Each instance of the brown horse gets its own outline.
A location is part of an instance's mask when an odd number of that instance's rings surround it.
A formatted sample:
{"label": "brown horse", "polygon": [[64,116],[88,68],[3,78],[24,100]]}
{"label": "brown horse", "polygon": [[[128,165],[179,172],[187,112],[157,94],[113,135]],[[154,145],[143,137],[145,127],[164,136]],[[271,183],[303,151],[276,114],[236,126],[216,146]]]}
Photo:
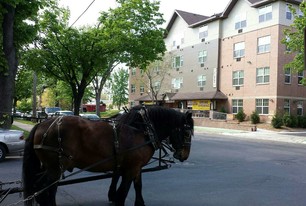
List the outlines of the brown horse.
{"label": "brown horse", "polygon": [[[121,117],[116,127],[104,122],[93,122],[77,117],[72,116],[60,117],[46,121],[36,125],[32,130],[26,142],[23,165],[23,176],[25,205],[31,205],[35,201],[41,205],[56,205],[55,198],[58,183],[64,171],[72,171],[74,167],[94,172],[101,172],[114,171],[114,177],[109,192],[109,200],[115,202],[116,205],[123,206],[131,184],[133,181],[136,194],[135,205],[144,205],[144,201],[141,193],[142,184],[141,179],[141,173],[142,167],[146,165],[152,157],[155,150],[161,146],[161,142],[168,138],[170,143],[175,151],[173,156],[181,161],[185,160],[189,157],[191,139],[193,132],[193,121],[190,113],[181,113],[172,109],[160,107],[152,107],[146,108],[140,107],[136,107]],[[122,178],[121,183],[117,191],[116,185],[120,175]]]}

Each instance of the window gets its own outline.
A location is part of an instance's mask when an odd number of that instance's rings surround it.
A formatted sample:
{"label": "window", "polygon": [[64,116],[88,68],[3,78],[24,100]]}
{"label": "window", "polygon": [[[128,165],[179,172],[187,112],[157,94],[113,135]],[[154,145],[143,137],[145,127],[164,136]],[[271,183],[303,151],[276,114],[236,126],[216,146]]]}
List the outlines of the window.
{"label": "window", "polygon": [[256,52],[261,53],[269,52],[270,50],[271,36],[264,36],[266,37],[262,37],[258,38],[258,49],[257,49],[258,51]]}
{"label": "window", "polygon": [[157,74],[159,74],[160,70],[160,66],[159,65],[155,65],[153,69],[153,72]]}
{"label": "window", "polygon": [[263,7],[259,8],[258,13],[259,11],[259,23],[271,20],[272,18],[272,5],[270,5]]}
{"label": "window", "polygon": [[134,76],[136,75],[136,68],[131,68],[131,75]]}
{"label": "window", "polygon": [[299,17],[303,17],[304,15],[300,8],[299,7],[297,12],[299,16]]}
{"label": "window", "polygon": [[246,13],[242,13],[237,15],[236,14],[235,21],[235,28],[236,30],[241,29],[245,27],[246,27]]}
{"label": "window", "polygon": [[178,35],[174,37],[172,46],[175,47],[180,45],[184,43],[184,35],[182,34],[180,35]]}
{"label": "window", "polygon": [[233,78],[232,82],[233,86],[240,86],[244,84],[244,71],[242,70],[238,70],[240,71],[233,71],[232,78]]}
{"label": "window", "polygon": [[183,56],[175,56],[174,58],[173,56],[173,60],[172,64],[173,68],[179,68],[183,66]]}
{"label": "window", "polygon": [[198,62],[200,63],[204,63],[207,59],[207,51],[205,50],[201,51],[200,51],[198,55]]}
{"label": "window", "polygon": [[284,99],[284,112],[290,115],[290,100],[288,99]]}
{"label": "window", "polygon": [[144,85],[140,85],[140,93],[144,93]]}
{"label": "window", "polygon": [[285,44],[286,48],[286,52],[288,52],[288,54],[291,50],[288,45],[289,41],[290,43],[290,38],[291,37],[287,36],[285,38],[286,43]]}
{"label": "window", "polygon": [[285,84],[291,84],[291,68],[286,68],[284,72],[285,72]]}
{"label": "window", "polygon": [[303,116],[303,102],[304,101],[301,100],[297,101],[296,105],[297,103],[297,115],[299,116]]}
{"label": "window", "polygon": [[136,89],[136,86],[133,84],[131,84],[131,93],[135,93]]}
{"label": "window", "polygon": [[160,88],[161,83],[158,81],[154,83],[154,91],[158,91]]}
{"label": "window", "polygon": [[293,6],[290,4],[286,4],[286,19],[291,20],[292,20],[292,11],[291,13],[290,8]]}
{"label": "window", "polygon": [[239,58],[244,56],[245,54],[245,42],[240,42],[235,44],[234,45],[234,58]]}
{"label": "window", "polygon": [[232,112],[233,114],[237,114],[240,110],[243,110],[243,100],[241,99],[233,99],[232,102]]}
{"label": "window", "polygon": [[206,76],[204,75],[200,75],[199,77],[198,75],[197,81],[198,87],[204,87],[206,83]]}
{"label": "window", "polygon": [[175,89],[180,89],[183,85],[183,78],[181,77],[176,78],[172,79],[172,88]]}
{"label": "window", "polygon": [[257,68],[256,73],[256,83],[258,84],[269,83],[270,69],[269,67],[265,67],[261,68]]}
{"label": "window", "polygon": [[202,39],[207,37],[208,35],[208,26],[206,25],[207,26],[203,26],[199,28],[199,39]]}
{"label": "window", "polygon": [[256,99],[256,110],[258,113],[259,114],[269,114],[269,99]]}
{"label": "window", "polygon": [[305,71],[300,71],[302,72],[298,72],[298,85],[302,85],[303,84],[304,72]]}

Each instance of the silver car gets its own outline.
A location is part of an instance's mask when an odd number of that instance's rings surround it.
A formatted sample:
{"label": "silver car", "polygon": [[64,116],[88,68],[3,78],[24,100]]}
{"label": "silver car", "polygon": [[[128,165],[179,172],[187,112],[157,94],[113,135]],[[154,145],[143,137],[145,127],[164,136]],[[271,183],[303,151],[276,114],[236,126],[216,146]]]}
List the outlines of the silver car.
{"label": "silver car", "polygon": [[23,151],[25,143],[24,137],[24,133],[23,131],[15,130],[6,130],[0,129],[0,162],[4,160],[7,154],[18,153],[24,152]]}

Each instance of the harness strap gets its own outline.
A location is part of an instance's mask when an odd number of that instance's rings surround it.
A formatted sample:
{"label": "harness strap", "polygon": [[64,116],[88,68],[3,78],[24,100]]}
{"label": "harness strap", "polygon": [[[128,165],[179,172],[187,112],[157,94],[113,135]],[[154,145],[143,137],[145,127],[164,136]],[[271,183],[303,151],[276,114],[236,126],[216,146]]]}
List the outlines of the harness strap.
{"label": "harness strap", "polygon": [[40,149],[47,150],[52,152],[59,153],[70,160],[74,159],[73,158],[72,156],[67,154],[63,153],[63,151],[60,152],[59,150],[60,149],[55,147],[44,145],[34,145],[33,148],[38,150]]}
{"label": "harness strap", "polygon": [[148,119],[147,109],[144,107],[142,107],[139,111],[139,113],[141,116],[145,124],[148,136],[149,136],[149,139],[152,143],[154,149],[157,150],[160,148],[160,143],[158,138],[157,137],[156,132],[149,118]]}

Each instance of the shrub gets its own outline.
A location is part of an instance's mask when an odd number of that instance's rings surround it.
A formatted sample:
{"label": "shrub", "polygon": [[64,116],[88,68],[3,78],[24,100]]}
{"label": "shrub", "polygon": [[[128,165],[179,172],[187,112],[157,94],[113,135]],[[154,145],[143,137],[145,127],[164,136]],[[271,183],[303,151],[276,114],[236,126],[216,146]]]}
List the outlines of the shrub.
{"label": "shrub", "polygon": [[254,111],[251,115],[250,117],[251,121],[252,124],[256,124],[260,122],[260,118],[258,112],[256,111]]}
{"label": "shrub", "polygon": [[225,113],[227,113],[226,109],[224,108],[226,107],[222,107],[220,110],[220,112]]}
{"label": "shrub", "polygon": [[240,111],[239,109],[239,112],[235,115],[237,116],[235,116],[238,121],[240,122],[244,121],[245,117],[246,119],[246,114],[244,112],[242,108]]}
{"label": "shrub", "polygon": [[301,128],[306,128],[306,116],[297,116],[297,126]]}
{"label": "shrub", "polygon": [[285,126],[290,127],[297,127],[298,125],[298,120],[296,116],[288,115],[290,114],[285,114],[283,117],[283,122]]}
{"label": "shrub", "polygon": [[282,119],[283,123],[283,125],[287,127],[291,127],[292,121],[292,120],[289,114],[287,113],[285,113]]}
{"label": "shrub", "polygon": [[283,125],[283,117],[282,119],[281,115],[277,114],[275,114],[272,119],[271,124],[274,128],[281,128]]}

